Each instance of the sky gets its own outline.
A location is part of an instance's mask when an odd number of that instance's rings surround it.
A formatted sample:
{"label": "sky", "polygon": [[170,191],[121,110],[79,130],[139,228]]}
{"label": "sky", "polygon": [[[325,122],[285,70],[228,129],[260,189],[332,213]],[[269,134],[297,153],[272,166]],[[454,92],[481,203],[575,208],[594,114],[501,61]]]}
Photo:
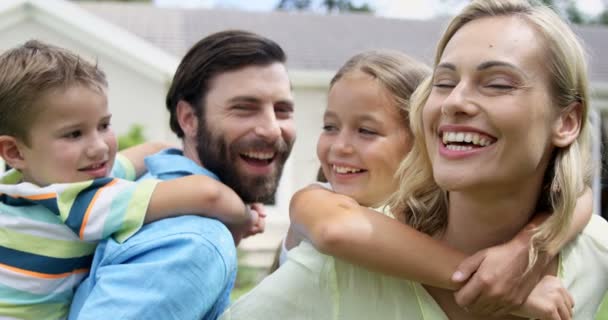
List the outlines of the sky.
{"label": "sky", "polygon": [[[421,19],[426,19],[441,14],[449,14],[447,7],[451,7],[450,10],[456,11],[461,8],[455,6],[445,5],[451,1],[449,0],[409,0],[352,0],[356,5],[365,2],[371,5],[375,10],[377,15],[387,17],[398,18]],[[273,10],[276,5],[279,1],[277,0],[153,0],[157,5],[171,7],[195,7],[218,8],[232,8],[245,10],[264,11]],[[589,15],[594,15],[602,11],[608,0],[576,0],[577,5],[581,11]]]}

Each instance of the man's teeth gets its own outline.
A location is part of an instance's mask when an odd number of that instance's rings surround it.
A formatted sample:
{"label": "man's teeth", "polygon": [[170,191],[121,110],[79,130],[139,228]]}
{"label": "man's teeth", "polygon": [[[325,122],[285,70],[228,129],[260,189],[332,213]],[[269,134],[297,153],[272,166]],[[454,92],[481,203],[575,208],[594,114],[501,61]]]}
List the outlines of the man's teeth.
{"label": "man's teeth", "polygon": [[333,170],[338,173],[341,174],[353,173],[357,173],[363,171],[360,169],[354,168],[341,166],[333,165]]}
{"label": "man's teeth", "polygon": [[269,160],[273,158],[274,156],[274,152],[245,152],[247,153],[243,153],[243,155],[249,158],[251,158],[261,160]]}
{"label": "man's teeth", "polygon": [[487,138],[477,133],[471,132],[444,132],[442,139],[444,144],[451,150],[460,150],[462,149],[449,148],[452,147],[467,147],[463,150],[469,150],[473,148],[470,146],[456,145],[454,146],[449,143],[470,143],[477,146],[484,147],[490,145],[491,141]]}
{"label": "man's teeth", "polygon": [[99,164],[97,164],[89,166],[87,169],[97,169],[103,166],[103,163]]}

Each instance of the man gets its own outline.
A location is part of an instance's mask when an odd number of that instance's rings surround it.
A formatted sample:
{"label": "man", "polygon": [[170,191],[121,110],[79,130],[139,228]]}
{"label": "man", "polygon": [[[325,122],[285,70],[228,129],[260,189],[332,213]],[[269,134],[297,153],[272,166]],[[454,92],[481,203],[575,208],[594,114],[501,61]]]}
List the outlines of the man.
{"label": "man", "polygon": [[[145,160],[150,176],[162,179],[169,179],[191,174],[205,174],[216,177],[237,192],[246,203],[264,202],[273,198],[283,167],[295,139],[295,128],[293,118],[293,100],[283,50],[273,41],[251,33],[240,31],[225,31],[208,36],[193,46],[183,59],[174,77],[166,102],[170,115],[171,128],[183,142],[183,152],[171,148]],[[147,226],[123,244],[110,240],[100,244],[96,252],[90,274],[77,291],[70,313],[70,319],[97,319],[110,317],[116,319],[215,319],[227,307],[236,272],[236,252],[231,234],[225,226],[215,220],[189,216],[160,220]]]}

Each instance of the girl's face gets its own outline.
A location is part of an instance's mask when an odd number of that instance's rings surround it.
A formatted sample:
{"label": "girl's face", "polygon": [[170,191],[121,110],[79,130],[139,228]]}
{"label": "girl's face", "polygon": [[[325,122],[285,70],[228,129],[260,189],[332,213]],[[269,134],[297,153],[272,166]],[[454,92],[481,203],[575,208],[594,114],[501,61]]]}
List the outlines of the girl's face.
{"label": "girl's face", "polygon": [[516,17],[493,17],[478,19],[463,26],[448,43],[433,76],[433,87],[423,110],[423,119],[426,143],[435,179],[442,188],[449,190],[475,189],[480,190],[513,190],[513,186],[542,179],[553,147],[552,132],[557,116],[550,94],[544,42],[538,33],[526,21]]}
{"label": "girl's face", "polygon": [[407,129],[407,124],[401,117],[395,104],[390,98],[390,93],[373,77],[360,71],[353,71],[346,74],[332,86],[329,93],[328,106],[323,119],[323,131],[318,140],[317,153],[325,176],[336,192],[350,196],[364,206],[378,206],[398,187],[394,175],[400,163],[410,148],[410,136]]}

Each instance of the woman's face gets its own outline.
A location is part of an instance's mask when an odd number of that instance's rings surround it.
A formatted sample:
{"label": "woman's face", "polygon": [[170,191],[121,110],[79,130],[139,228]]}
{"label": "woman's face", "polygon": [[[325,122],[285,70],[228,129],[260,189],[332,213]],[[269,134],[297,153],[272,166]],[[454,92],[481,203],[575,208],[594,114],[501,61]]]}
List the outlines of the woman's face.
{"label": "woman's face", "polygon": [[323,118],[323,131],[318,140],[317,152],[324,174],[336,192],[350,196],[364,206],[376,206],[385,200],[397,187],[394,175],[400,163],[410,148],[410,139],[405,122],[400,115],[397,107],[390,98],[390,93],[380,85],[378,81],[368,74],[358,71],[353,71],[346,74],[332,86],[329,93],[328,106]]}
{"label": "woman's face", "polygon": [[501,188],[507,192],[522,183],[536,181],[543,176],[552,148],[551,135],[556,116],[549,91],[549,77],[546,67],[546,55],[540,35],[526,21],[516,17],[489,17],[472,21],[457,31],[447,45],[433,76],[433,87],[423,110],[425,140],[432,166],[435,179],[442,188],[450,191],[468,189],[497,191]]}

